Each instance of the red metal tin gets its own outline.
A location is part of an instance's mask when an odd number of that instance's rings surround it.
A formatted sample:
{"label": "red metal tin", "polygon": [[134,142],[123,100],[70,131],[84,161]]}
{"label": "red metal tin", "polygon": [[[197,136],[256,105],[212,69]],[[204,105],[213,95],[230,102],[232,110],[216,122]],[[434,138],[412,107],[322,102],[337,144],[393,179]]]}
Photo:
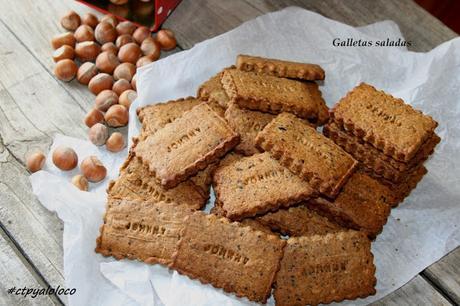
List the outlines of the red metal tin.
{"label": "red metal tin", "polygon": [[110,14],[114,15],[121,20],[129,20],[133,22],[137,25],[141,25],[149,27],[153,32],[158,31],[162,24],[182,0],[152,0],[148,1],[134,0],[129,0],[125,5],[116,5],[107,0],[75,0],[84,4],[105,14]]}

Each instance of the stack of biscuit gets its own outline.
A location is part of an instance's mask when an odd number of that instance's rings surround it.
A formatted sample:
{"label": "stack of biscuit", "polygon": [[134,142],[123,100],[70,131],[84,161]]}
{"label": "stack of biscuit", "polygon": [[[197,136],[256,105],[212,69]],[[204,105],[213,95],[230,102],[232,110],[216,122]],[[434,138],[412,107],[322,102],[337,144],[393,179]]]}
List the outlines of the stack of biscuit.
{"label": "stack of biscuit", "polygon": [[436,145],[441,141],[434,131],[438,124],[430,117],[414,109],[403,101],[376,89],[368,84],[362,83],[341,99],[331,111],[331,120],[324,128],[323,133],[331,139],[360,162],[360,171],[368,174],[393,190],[395,200],[391,206],[399,204],[412,190],[427,172],[423,164],[433,151]]}
{"label": "stack of biscuit", "polygon": [[[381,232],[393,207],[413,188],[426,171],[423,165],[439,139],[434,133],[436,122],[401,102],[364,84],[359,86],[338,103],[330,114],[316,81],[324,80],[325,74],[321,66],[243,55],[239,55],[235,65],[224,69],[199,87],[197,96],[145,106],[136,111],[143,127],[120,171],[120,177],[109,184],[107,208],[95,251],[106,256],[141,260],[149,264],[159,263],[190,277],[256,302],[265,303],[272,291],[277,305],[299,305],[328,303],[368,296],[375,293],[375,269],[370,241]],[[212,186],[216,199],[210,215],[201,211],[209,198]],[[325,124],[324,135],[316,129]],[[415,137],[403,137],[410,131]]]}

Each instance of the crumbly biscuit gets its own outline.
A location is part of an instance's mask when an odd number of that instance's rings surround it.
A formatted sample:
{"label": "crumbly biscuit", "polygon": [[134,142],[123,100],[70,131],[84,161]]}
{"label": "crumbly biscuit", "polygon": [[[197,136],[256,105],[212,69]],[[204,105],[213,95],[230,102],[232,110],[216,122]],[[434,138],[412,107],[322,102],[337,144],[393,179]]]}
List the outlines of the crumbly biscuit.
{"label": "crumbly biscuit", "polygon": [[236,146],[234,150],[239,153],[249,156],[260,152],[256,147],[255,139],[258,133],[276,116],[272,114],[240,108],[237,104],[232,103],[227,109],[225,113],[225,118],[230,126],[240,135],[240,143]]}
{"label": "crumbly biscuit", "polygon": [[136,156],[142,159],[143,163],[147,165],[152,173],[161,181],[161,185],[168,189],[176,186],[181,182],[194,175],[199,171],[204,169],[210,164],[216,161],[228,151],[238,144],[239,140],[239,135],[234,132],[228,125],[224,119],[217,114],[205,103],[201,103],[152,135],[149,135],[146,139],[139,142],[134,149]]}
{"label": "crumbly biscuit", "polygon": [[120,175],[115,181],[111,181],[107,190],[108,196],[136,200],[143,200],[151,202],[159,202],[176,203],[181,205],[185,205],[193,209],[200,209],[205,205],[207,197],[203,193],[191,180],[185,181],[181,183],[174,188],[168,190],[164,189],[155,177],[150,174],[147,167],[130,151],[128,157],[120,169]]}
{"label": "crumbly biscuit", "polygon": [[213,177],[213,184],[217,199],[226,217],[232,220],[240,220],[247,217],[250,217],[283,207],[287,207],[315,196],[315,192],[306,182],[283,166],[276,160],[271,157],[269,153],[265,152],[254,155],[249,157],[245,157],[216,170]]}
{"label": "crumbly biscuit", "polygon": [[333,120],[341,127],[366,141],[380,150],[385,154],[392,157],[397,160],[407,162],[412,159],[425,141],[431,137],[438,123],[430,117],[413,108],[402,100],[380,91],[365,83],[362,83],[351,91],[334,106],[331,113]]}
{"label": "crumbly biscuit", "polygon": [[302,63],[268,58],[246,55],[238,55],[236,63],[237,68],[244,71],[252,71],[275,76],[282,77],[313,81],[314,80],[324,80],[325,76],[325,72],[319,65],[306,63]]}
{"label": "crumbly biscuit", "polygon": [[392,190],[378,181],[363,173],[355,172],[344,186],[336,199],[332,201],[322,198],[313,199],[308,202],[309,207],[318,209],[335,222],[345,227],[363,231],[371,238],[375,238],[382,230],[387,221],[392,206],[396,200]]}
{"label": "crumbly biscuit", "polygon": [[124,258],[133,259],[137,259],[152,264],[158,263],[166,265],[172,263],[172,255],[176,252],[178,243],[183,225],[184,218],[193,212],[187,206],[171,203],[121,199],[109,197],[106,213],[104,217],[104,223],[100,229],[100,234],[96,242],[97,246],[95,251],[105,256],[112,256],[119,260]]}
{"label": "crumbly biscuit", "polygon": [[227,219],[218,217],[214,215],[207,215],[201,212],[196,212],[188,217],[185,222],[185,227],[176,252],[173,257],[171,268],[194,279],[198,279],[203,283],[209,283],[216,287],[235,294],[239,297],[246,297],[252,301],[265,303],[270,294],[272,284],[279,267],[280,260],[283,255],[284,241],[273,235],[269,235],[263,232],[255,230],[248,226],[244,226],[239,223],[230,223]]}
{"label": "crumbly biscuit", "polygon": [[403,181],[414,168],[425,161],[430,156],[434,150],[435,146],[439,143],[440,139],[435,133],[422,145],[414,157],[408,162],[404,162],[398,161],[389,156],[384,154],[373,146],[363,141],[357,137],[343,130],[334,122],[329,122],[323,129],[323,134],[332,140],[355,158],[364,164],[368,168],[373,170],[377,174],[395,183]]}
{"label": "crumbly biscuit", "polygon": [[309,92],[309,88],[304,82],[248,72],[237,70],[228,70],[223,73],[221,81],[224,88],[230,99],[231,103],[235,103],[241,107],[274,114],[278,114],[282,112],[289,112],[293,113],[299,117],[315,122],[318,120],[319,108],[317,101],[313,99],[312,95]]}
{"label": "crumbly biscuit", "polygon": [[333,302],[339,302],[345,299],[354,299],[375,294],[376,290],[375,268],[371,251],[371,243],[363,233],[354,231],[347,231],[331,234],[289,238],[285,250],[280,269],[277,275],[274,293],[276,305],[285,306],[297,306],[325,304]]}
{"label": "crumbly biscuit", "polygon": [[164,103],[159,103],[145,106],[137,109],[137,114],[142,125],[141,130],[140,139],[144,139],[148,136],[154,134],[158,130],[162,128],[167,124],[173,122],[177,118],[183,115],[187,111],[203,102],[193,97],[188,97],[176,100],[172,100]]}
{"label": "crumbly biscuit", "polygon": [[292,114],[282,113],[269,123],[257,136],[256,141],[257,145],[266,151],[270,152],[271,156],[281,161],[279,162],[311,184],[311,186],[327,196],[332,198],[336,196],[340,189],[354,171],[358,163],[351,156],[338,146],[334,142],[318,132],[303,121]]}
{"label": "crumbly biscuit", "polygon": [[295,236],[300,236],[321,235],[341,231],[344,229],[336,223],[331,221],[327,218],[308,208],[304,205],[298,205],[300,206],[291,207],[287,209],[280,209],[274,212],[270,212],[264,215],[254,218],[260,224],[268,227],[273,231],[279,232],[284,235]]}

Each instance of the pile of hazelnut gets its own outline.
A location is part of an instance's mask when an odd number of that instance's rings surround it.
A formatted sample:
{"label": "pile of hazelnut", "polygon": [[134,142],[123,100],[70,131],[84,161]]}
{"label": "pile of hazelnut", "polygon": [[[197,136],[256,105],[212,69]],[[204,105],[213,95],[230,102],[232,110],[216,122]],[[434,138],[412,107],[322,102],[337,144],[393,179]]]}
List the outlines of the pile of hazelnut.
{"label": "pile of hazelnut", "polygon": [[136,68],[158,60],[162,50],[170,50],[176,48],[176,41],[173,33],[166,29],[160,30],[154,38],[149,29],[142,26],[138,27],[130,21],[119,22],[114,15],[106,15],[99,21],[95,15],[88,13],[80,17],[76,12],[70,11],[61,18],[61,26],[69,32],[54,36],[51,42],[54,49],[53,58],[56,63],[54,73],[59,80],[70,81],[76,77],[79,83],[87,85],[90,91],[96,95],[94,108],[85,116],[84,122],[89,128],[89,138],[92,143],[99,146],[105,145],[109,151],[118,152],[124,148],[125,142],[122,134],[115,132],[109,136],[108,127],[115,128],[126,126],[129,120],[128,112],[131,104],[137,97],[136,88]]}
{"label": "pile of hazelnut", "polygon": [[[89,186],[89,182],[97,183],[101,181],[106,177],[107,171],[105,167],[99,159],[95,156],[92,155],[87,157],[81,162],[80,167],[81,174],[74,176],[70,182],[82,191],[87,191]],[[76,168],[78,164],[78,157],[76,153],[71,147],[59,146],[52,152],[52,161],[56,167],[63,171],[70,171]],[[38,151],[31,154],[27,157],[27,168],[32,173],[42,169],[45,163],[46,159],[45,155],[41,152]]]}
{"label": "pile of hazelnut", "polygon": [[[107,150],[114,152],[120,152],[125,146],[125,140],[123,134],[115,131],[109,135],[109,128],[115,128],[126,126],[129,120],[128,112],[131,104],[137,97],[136,86],[136,69],[159,59],[162,50],[173,50],[176,46],[176,41],[172,31],[165,29],[159,31],[154,38],[148,28],[142,26],[138,27],[130,21],[119,22],[114,15],[106,15],[100,20],[93,14],[87,13],[80,17],[76,12],[70,11],[60,19],[61,26],[68,32],[57,35],[51,39],[51,44],[54,49],[52,58],[56,63],[54,73],[58,79],[68,82],[76,78],[79,83],[87,85],[90,91],[96,95],[94,107],[85,115],[84,122],[89,128],[89,138],[92,143],[98,146],[106,145]],[[104,179],[107,172],[105,167],[96,156],[89,156],[83,160],[80,166],[81,173],[72,179],[72,183],[82,190],[88,190],[88,182],[98,182]],[[64,171],[70,171],[78,166],[78,156],[72,148],[66,147],[60,147],[53,151],[52,158],[54,165]],[[27,157],[27,167],[31,173],[42,169],[46,158],[42,152],[34,152]]]}

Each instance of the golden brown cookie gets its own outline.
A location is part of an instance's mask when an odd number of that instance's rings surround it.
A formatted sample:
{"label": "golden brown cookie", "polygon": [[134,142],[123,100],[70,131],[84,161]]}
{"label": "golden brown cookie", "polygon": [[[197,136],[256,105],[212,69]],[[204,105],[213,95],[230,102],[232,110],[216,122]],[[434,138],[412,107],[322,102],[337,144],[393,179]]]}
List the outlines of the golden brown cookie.
{"label": "golden brown cookie", "polygon": [[195,106],[196,106],[203,102],[193,97],[189,97],[187,98],[182,98],[177,100],[173,100],[163,103],[159,103],[146,106],[137,109],[137,114],[142,125],[141,130],[140,139],[144,139],[158,130],[162,128],[167,124],[172,122],[176,119],[181,116],[187,111],[191,110]]}
{"label": "golden brown cookie", "polygon": [[364,233],[353,231],[348,231],[331,234],[289,238],[285,250],[280,269],[277,275],[274,293],[276,305],[285,306],[297,306],[325,304],[333,302],[339,302],[345,299],[355,299],[359,297],[363,298],[367,296],[375,294],[376,290],[375,268],[371,251],[371,243]]}
{"label": "golden brown cookie", "polygon": [[242,158],[223,167],[217,168],[213,176],[213,184],[216,195],[216,199],[219,203],[226,217],[232,220],[240,220],[247,217],[250,217],[283,207],[287,207],[302,201],[316,196],[315,192],[306,182],[283,166],[276,160],[271,157],[269,153],[266,152],[247,157]]}
{"label": "golden brown cookie", "polygon": [[336,199],[332,201],[322,198],[313,199],[307,204],[309,207],[319,209],[322,213],[335,222],[345,227],[363,231],[371,238],[375,238],[382,230],[387,221],[391,208],[395,201],[394,192],[389,188],[378,181],[363,173],[355,172],[344,186]]}
{"label": "golden brown cookie", "polygon": [[272,283],[278,270],[285,242],[274,235],[270,235],[235,222],[231,224],[226,218],[220,218],[214,215],[207,215],[201,212],[197,212],[186,218],[184,231],[178,246],[178,251],[174,254],[171,268],[194,279],[198,279],[203,283],[208,283],[227,292],[233,293],[239,297],[246,297],[252,301],[265,303],[270,294]]}
{"label": "golden brown cookie", "polygon": [[180,238],[180,234],[184,224],[184,218],[193,212],[186,206],[173,203],[120,199],[109,197],[106,213],[104,219],[104,223],[100,229],[100,235],[97,239],[96,253],[97,252],[105,256],[112,256],[119,260],[124,258],[133,259],[137,259],[152,264],[158,263],[167,265],[172,262],[172,255],[177,249],[177,244]]}
{"label": "golden brown cookie", "polygon": [[331,140],[318,132],[304,121],[289,113],[282,113],[269,123],[258,135],[256,139],[257,145],[264,150],[269,152],[273,158],[280,160],[280,163],[305,180],[314,188],[327,196],[332,198],[336,196],[340,189],[354,171],[357,165],[357,161]]}
{"label": "golden brown cookie", "polygon": [[289,112],[293,113],[299,117],[315,122],[318,120],[319,112],[319,107],[317,102],[309,92],[309,88],[304,82],[248,72],[234,69],[225,71],[222,77],[222,84],[231,102],[236,104],[243,108],[276,114],[283,112]]}
{"label": "golden brown cookie", "polygon": [[325,76],[325,72],[319,65],[313,64],[296,62],[280,60],[247,55],[238,55],[237,58],[236,65],[239,70],[250,71],[281,77],[313,81],[314,80],[324,80]]}
{"label": "golden brown cookie", "polygon": [[115,181],[111,181],[107,190],[109,197],[118,197],[126,199],[139,200],[143,200],[151,202],[160,202],[175,203],[188,206],[192,209],[200,209],[205,205],[207,197],[203,193],[191,180],[185,181],[173,188],[168,190],[162,187],[156,178],[149,172],[147,167],[130,151],[128,157],[120,169],[120,175]]}
{"label": "golden brown cookie", "polygon": [[[341,231],[344,229],[336,223],[331,221],[327,218],[308,208],[304,205],[300,205],[298,206],[292,207],[285,209],[280,209],[274,212],[270,212],[264,215],[255,218],[256,221],[265,226],[270,228],[273,231],[279,232],[284,235],[295,236],[302,236],[321,235]],[[242,221],[249,220],[250,219],[246,219]]]}
{"label": "golden brown cookie", "polygon": [[431,117],[413,108],[402,100],[380,91],[365,83],[362,83],[351,91],[334,106],[331,113],[333,120],[342,128],[369,143],[387,155],[392,157],[397,160],[407,162],[413,158],[421,146],[432,136],[437,124]]}
{"label": "golden brown cookie", "polygon": [[201,103],[152,135],[139,142],[134,149],[135,154],[148,166],[150,171],[160,180],[162,186],[166,188],[172,188],[176,186],[181,182],[194,175],[216,161],[227,152],[239,143],[239,137],[228,125],[224,119],[217,114],[205,103]]}

